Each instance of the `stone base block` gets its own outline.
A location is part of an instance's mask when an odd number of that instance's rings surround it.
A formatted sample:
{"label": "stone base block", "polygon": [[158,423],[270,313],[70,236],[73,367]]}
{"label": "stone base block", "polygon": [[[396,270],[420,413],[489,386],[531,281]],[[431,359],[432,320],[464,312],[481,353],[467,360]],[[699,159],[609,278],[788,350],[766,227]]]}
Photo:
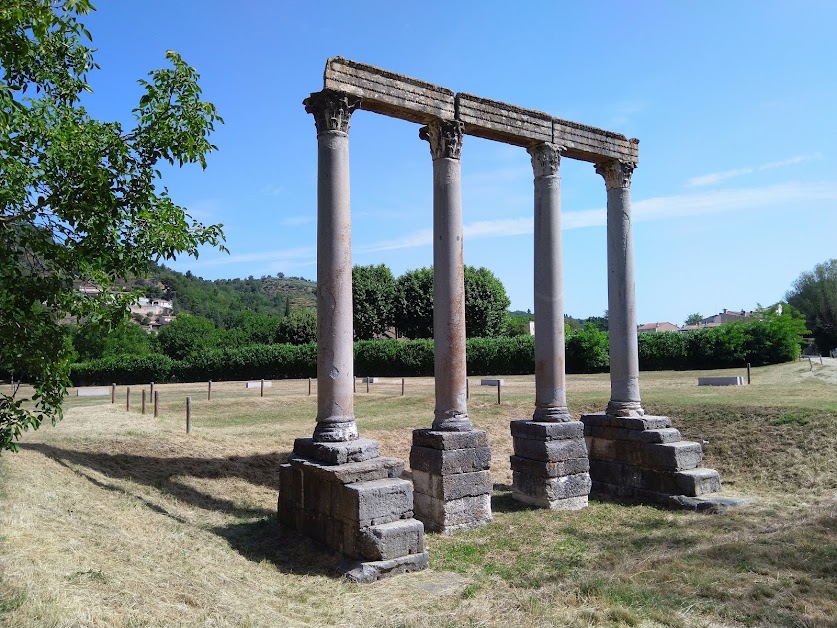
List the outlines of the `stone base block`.
{"label": "stone base block", "polygon": [[512,484],[513,492],[548,501],[552,501],[585,496],[589,494],[591,487],[591,481],[589,473],[583,473],[552,478],[541,478],[518,472],[513,472],[513,480]]}
{"label": "stone base block", "polygon": [[488,524],[492,521],[491,506],[491,494],[465,497],[446,501],[416,492],[414,496],[415,500],[416,517],[422,521],[428,531],[441,532],[447,534],[460,530],[473,528]]}
{"label": "stone base block", "polygon": [[667,417],[647,415],[640,417],[616,417],[608,415],[603,412],[583,415],[580,420],[585,425],[585,433],[588,426],[612,427],[636,430],[651,430],[669,428],[672,426],[671,420]]}
{"label": "stone base block", "polygon": [[698,442],[684,441],[659,444],[597,438],[587,438],[587,446],[590,460],[606,460],[629,464],[644,468],[674,471],[693,469],[699,466],[702,461],[702,447]]}
{"label": "stone base block", "polygon": [[395,559],[362,562],[346,560],[341,566],[340,570],[344,577],[351,581],[359,583],[370,583],[385,577],[422,570],[428,566],[428,556],[427,551],[415,554],[405,555]]}
{"label": "stone base block", "polygon": [[375,458],[379,456],[379,447],[376,441],[369,439],[358,439],[350,441],[332,442],[321,442],[315,441],[311,438],[296,438],[294,445],[294,454],[311,460],[333,465],[337,465],[355,462],[361,462]]}
{"label": "stone base block", "polygon": [[512,455],[510,458],[510,465],[513,472],[519,472],[536,477],[551,478],[588,472],[589,470],[589,461],[587,457],[573,459],[564,461],[554,462],[547,462],[532,460]]}
{"label": "stone base block", "polygon": [[590,474],[596,481],[608,484],[648,490],[662,493],[695,496],[721,491],[721,486],[720,476],[715,469],[702,468],[673,472],[654,469],[646,469],[632,465],[599,460],[590,460]]}
{"label": "stone base block", "polygon": [[542,422],[527,420],[510,421],[510,430],[513,438],[531,439],[544,442],[556,440],[579,439],[584,436],[584,424],[579,421],[555,422]]}
{"label": "stone base block", "polygon": [[588,456],[585,441],[581,438],[558,440],[538,440],[527,438],[513,438],[513,445],[514,454],[519,457],[544,462],[562,462],[574,459],[584,458]]}
{"label": "stone base block", "polygon": [[414,431],[410,458],[414,487],[415,517],[422,521],[428,530],[450,533],[457,530],[481,526],[491,521],[490,497],[492,486],[489,470],[490,466],[490,452],[485,431],[454,432],[420,429]]}
{"label": "stone base block", "polygon": [[[281,465],[279,477],[278,518],[281,524],[311,538],[344,555],[347,560],[346,576],[357,581],[372,581],[384,576],[424,568],[428,564],[424,544],[424,525],[413,517],[413,489],[411,483],[398,477],[403,469],[403,461],[391,458],[365,458],[366,453],[377,450],[377,442],[368,441],[353,448],[330,447],[324,450],[351,457],[358,451],[363,460],[341,464],[326,463],[299,455],[310,445],[305,441],[286,465]],[[323,448],[311,446],[313,451],[321,453]]]}
{"label": "stone base block", "polygon": [[514,499],[522,503],[541,508],[559,511],[573,511],[580,510],[588,506],[588,495],[555,500],[550,500],[543,498],[538,498],[522,493],[513,490],[512,495]]}

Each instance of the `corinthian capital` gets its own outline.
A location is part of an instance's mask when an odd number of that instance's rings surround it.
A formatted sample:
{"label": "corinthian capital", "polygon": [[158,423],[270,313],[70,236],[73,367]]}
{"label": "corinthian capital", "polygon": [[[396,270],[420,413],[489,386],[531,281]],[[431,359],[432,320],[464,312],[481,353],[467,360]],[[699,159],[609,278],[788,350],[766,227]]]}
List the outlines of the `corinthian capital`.
{"label": "corinthian capital", "polygon": [[636,163],[624,162],[614,159],[608,161],[595,164],[595,169],[597,173],[603,176],[607,189],[624,188],[626,189],[630,187],[632,173],[636,166]]}
{"label": "corinthian capital", "polygon": [[551,176],[559,174],[561,152],[565,150],[565,147],[550,143],[542,143],[527,149],[530,155],[535,178],[546,176]]}
{"label": "corinthian capital", "polygon": [[451,121],[437,120],[420,129],[419,134],[420,139],[428,141],[433,159],[446,158],[457,159],[461,159],[461,151],[464,134],[463,131],[463,123],[457,120]]}
{"label": "corinthian capital", "polygon": [[320,92],[314,93],[303,101],[306,111],[314,116],[316,128],[318,134],[330,131],[337,131],[347,134],[349,129],[351,113],[360,106],[361,98],[342,93],[325,90]]}

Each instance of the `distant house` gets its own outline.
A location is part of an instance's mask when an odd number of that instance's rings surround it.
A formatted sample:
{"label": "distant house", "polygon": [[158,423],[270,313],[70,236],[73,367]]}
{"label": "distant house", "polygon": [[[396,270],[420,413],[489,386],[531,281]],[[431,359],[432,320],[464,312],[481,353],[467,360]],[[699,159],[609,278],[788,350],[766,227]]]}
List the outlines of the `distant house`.
{"label": "distant house", "polygon": [[689,325],[684,325],[679,331],[684,332],[692,331],[709,328],[718,327],[723,323],[701,323]]}
{"label": "distant house", "polygon": [[721,313],[705,318],[700,321],[700,324],[705,326],[712,323],[721,324],[742,321],[750,321],[756,313],[752,311],[748,312],[744,310],[736,311],[725,309]]}
{"label": "distant house", "polygon": [[655,323],[651,323],[640,325],[637,329],[637,333],[650,333],[673,332],[678,332],[681,330],[678,326],[668,322],[657,322]]}

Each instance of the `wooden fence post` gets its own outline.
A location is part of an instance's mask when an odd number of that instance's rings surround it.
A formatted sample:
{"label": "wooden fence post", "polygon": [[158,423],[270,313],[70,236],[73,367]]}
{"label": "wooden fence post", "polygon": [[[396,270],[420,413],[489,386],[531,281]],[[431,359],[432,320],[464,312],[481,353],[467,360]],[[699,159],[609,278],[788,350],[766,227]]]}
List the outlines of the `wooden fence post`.
{"label": "wooden fence post", "polygon": [[308,396],[310,396],[312,391],[312,381],[310,377],[308,379]]}
{"label": "wooden fence post", "polygon": [[212,382],[211,378],[208,382],[207,396],[207,400],[210,401],[211,400],[212,388]]}
{"label": "wooden fence post", "polygon": [[469,388],[469,381],[470,380],[466,379],[466,399],[467,401],[470,397]]}
{"label": "wooden fence post", "polygon": [[146,391],[143,387],[142,391],[141,410],[141,414],[145,416],[146,404]]}
{"label": "wooden fence post", "polygon": [[116,390],[116,384],[112,382],[111,389],[111,400],[112,404],[115,404]]}
{"label": "wooden fence post", "polygon": [[402,378],[401,387],[401,396],[404,396],[405,392],[405,378]]}
{"label": "wooden fence post", "polygon": [[186,396],[186,433],[189,434],[191,433],[191,397]]}
{"label": "wooden fence post", "polygon": [[264,395],[264,380],[262,377],[260,387],[260,397],[263,397]]}
{"label": "wooden fence post", "polygon": [[130,412],[130,387],[126,387],[126,412]]}
{"label": "wooden fence post", "polygon": [[749,363],[747,363],[747,384],[750,385],[751,381],[751,364]]}
{"label": "wooden fence post", "polygon": [[158,409],[159,395],[159,391],[155,391],[153,401],[154,408],[153,413],[154,418],[158,417]]}
{"label": "wooden fence post", "polygon": [[497,384],[497,404],[500,405],[501,403],[501,380],[498,379]]}

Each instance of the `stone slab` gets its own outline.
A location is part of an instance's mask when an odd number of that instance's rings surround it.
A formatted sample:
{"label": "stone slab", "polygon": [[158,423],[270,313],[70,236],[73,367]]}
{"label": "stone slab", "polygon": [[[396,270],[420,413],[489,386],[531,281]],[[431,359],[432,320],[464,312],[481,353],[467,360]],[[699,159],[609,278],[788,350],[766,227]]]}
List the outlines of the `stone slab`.
{"label": "stone slab", "polygon": [[491,461],[491,453],[490,448],[486,446],[463,449],[445,450],[414,446],[410,449],[410,466],[413,472],[418,471],[443,475],[475,472],[489,470]]}
{"label": "stone slab", "polygon": [[426,530],[449,534],[458,530],[469,529],[482,526],[492,521],[491,506],[491,495],[487,494],[446,501],[441,500],[419,493],[415,493],[415,517],[423,522]]}
{"label": "stone slab", "polygon": [[413,446],[425,447],[442,450],[449,450],[475,448],[484,447],[488,447],[487,435],[485,430],[473,430],[462,432],[434,430],[426,428],[413,430]]}
{"label": "stone slab", "polygon": [[[250,389],[261,389],[262,383],[261,381],[251,381],[245,383],[245,388]],[[264,388],[268,388],[272,387],[272,382],[265,379],[264,384]]]}
{"label": "stone slab", "polygon": [[589,461],[587,457],[573,459],[564,461],[548,462],[533,460],[513,455],[510,458],[511,470],[537,477],[549,478],[580,473],[584,473],[589,471]]}
{"label": "stone slab", "polygon": [[597,460],[613,461],[645,468],[675,471],[693,469],[699,466],[702,460],[702,449],[700,444],[692,441],[682,441],[674,443],[656,444],[594,438],[587,438],[590,461]]}
{"label": "stone slab", "polygon": [[375,561],[390,560],[406,555],[423,553],[425,551],[424,544],[424,525],[416,519],[402,519],[389,523],[372,526],[365,528],[360,531],[358,546],[360,553],[365,560]]}
{"label": "stone slab", "polygon": [[381,479],[338,486],[332,500],[334,517],[347,521],[356,522],[359,527],[377,525],[412,516],[413,506],[413,486],[409,481],[400,479]]}
{"label": "stone slab", "polygon": [[668,428],[639,430],[614,427],[608,427],[593,425],[587,425],[584,429],[585,435],[589,437],[649,443],[670,443],[682,441],[682,434],[675,428]]}
{"label": "stone slab", "polygon": [[590,474],[594,481],[652,491],[665,494],[680,494],[690,496],[697,496],[721,490],[720,476],[715,469],[699,468],[682,471],[669,471],[646,469],[632,465],[598,460],[590,460]]}
{"label": "stone slab", "polygon": [[638,163],[639,159],[638,152],[639,140],[633,138],[629,139],[624,135],[575,122],[553,118],[553,142],[565,147],[564,154],[569,157],[595,163],[602,160],[602,157],[617,159],[624,162]]}
{"label": "stone slab", "polygon": [[370,583],[386,577],[418,571],[427,568],[429,560],[427,552],[412,554],[389,560],[360,562],[347,560],[341,564],[340,571],[347,580],[358,583]]}
{"label": "stone slab", "polygon": [[458,499],[469,496],[476,496],[491,492],[493,486],[489,470],[466,473],[446,474],[439,474],[429,473],[413,469],[412,478],[415,493],[421,493],[442,500]]}
{"label": "stone slab", "polygon": [[728,508],[743,506],[753,502],[750,498],[731,497],[718,495],[711,495],[704,497],[691,497],[683,495],[673,495],[629,487],[612,485],[595,481],[592,487],[591,494],[628,499],[646,503],[654,503],[671,508],[692,510],[701,512],[712,513],[722,512]]}
{"label": "stone slab", "polygon": [[456,106],[458,117],[465,125],[465,133],[483,138],[526,147],[540,143],[553,141],[552,115],[541,112],[522,108],[517,106],[464,93],[457,93],[456,98]]}
{"label": "stone slab", "polygon": [[505,385],[505,379],[480,379],[480,386],[485,386],[498,387],[498,383],[501,386]]}
{"label": "stone slab", "polygon": [[398,74],[380,68],[338,57],[327,59],[324,75],[324,88],[354,95],[362,99],[360,108],[366,110],[417,123],[426,124],[436,119],[451,120],[455,119],[455,104],[453,91],[424,81]]}
{"label": "stone slab", "polygon": [[573,475],[548,478],[533,476],[519,472],[513,472],[512,486],[513,491],[548,501],[560,500],[575,497],[588,496],[591,486],[591,479],[589,473],[582,473]]}
{"label": "stone slab", "polygon": [[573,511],[580,510],[588,506],[588,495],[563,499],[551,500],[531,496],[512,490],[512,498],[522,503],[533,506],[558,511]]}
{"label": "stone slab", "polygon": [[584,439],[571,439],[565,440],[543,441],[525,438],[513,438],[513,445],[514,455],[528,459],[546,462],[559,462],[579,458],[587,458],[587,450]]}
{"label": "stone slab", "polygon": [[375,440],[361,438],[352,441],[334,442],[317,442],[310,438],[296,438],[294,444],[294,453],[299,456],[328,464],[335,465],[357,462],[362,462],[379,456],[379,445]]}
{"label": "stone slab", "polygon": [[378,457],[364,461],[335,465],[325,464],[296,455],[292,455],[288,461],[289,465],[318,476],[324,480],[343,484],[387,478],[400,478],[404,468],[404,462],[397,458]]}
{"label": "stone slab", "polygon": [[741,376],[716,376],[712,377],[698,377],[698,386],[739,386],[744,385],[744,378]]}
{"label": "stone slab", "polygon": [[648,415],[639,418],[631,417],[614,417],[602,412],[583,415],[580,419],[585,426],[596,426],[611,427],[635,430],[653,430],[673,427],[671,420],[667,417]]}
{"label": "stone slab", "polygon": [[111,388],[78,388],[76,391],[78,397],[111,396]]}
{"label": "stone slab", "polygon": [[377,377],[366,377],[362,378],[361,383],[365,383],[374,384],[379,383],[379,378]]}
{"label": "stone slab", "polygon": [[584,425],[579,421],[555,422],[539,422],[528,420],[510,421],[510,430],[513,438],[526,438],[543,441],[560,440],[579,438],[584,437]]}

